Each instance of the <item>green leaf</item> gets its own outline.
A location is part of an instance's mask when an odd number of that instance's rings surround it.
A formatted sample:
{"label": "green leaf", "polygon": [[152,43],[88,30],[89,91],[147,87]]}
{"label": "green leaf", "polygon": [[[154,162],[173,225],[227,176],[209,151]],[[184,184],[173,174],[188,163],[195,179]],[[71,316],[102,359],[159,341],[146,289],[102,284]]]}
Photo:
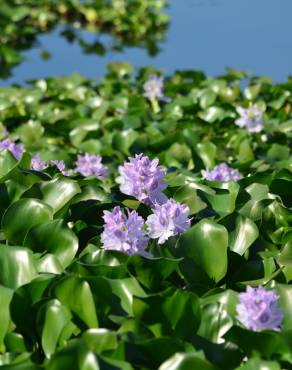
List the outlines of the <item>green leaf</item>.
{"label": "green leaf", "polygon": [[146,258],[137,254],[135,254],[128,259],[127,266],[132,275],[134,275],[141,284],[152,290],[156,290],[160,288],[167,278],[176,270],[178,262],[177,260],[168,258]]}
{"label": "green leaf", "polygon": [[48,204],[52,207],[55,214],[62,208],[77,194],[81,192],[80,188],[77,182],[73,180],[66,178],[56,178],[50,181],[43,182],[40,187],[42,194],[43,194],[42,201]]}
{"label": "green leaf", "polygon": [[90,329],[84,332],[82,336],[82,337],[89,349],[96,353],[102,353],[102,352],[116,349],[118,347],[117,336],[115,332],[105,329],[100,328],[98,329]]}
{"label": "green leaf", "polygon": [[37,268],[38,272],[43,273],[61,274],[64,270],[64,268],[56,256],[52,254],[45,254],[44,256],[40,257],[38,261],[37,262]]}
{"label": "green leaf", "polygon": [[57,285],[54,290],[56,296],[64,306],[68,307],[72,312],[76,315],[90,328],[94,328],[98,327],[98,320],[96,312],[95,305],[92,293],[89,284],[85,281],[77,277],[70,276],[60,281]]}
{"label": "green leaf", "polygon": [[218,370],[218,368],[214,366],[208,361],[202,358],[195,354],[189,353],[176,353],[176,354],[162,364],[159,368],[159,370],[188,370],[192,369],[205,370]]}
{"label": "green leaf", "polygon": [[259,84],[254,84],[256,85],[251,85],[245,88],[244,93],[245,97],[249,100],[255,100],[259,93],[261,88],[261,85]]}
{"label": "green leaf", "polygon": [[23,241],[29,229],[38,224],[46,222],[52,219],[52,208],[38,199],[21,199],[12,204],[6,211],[2,219],[2,227],[5,235],[8,241],[14,244],[22,244]]}
{"label": "green leaf", "polygon": [[[41,335],[41,339],[42,347],[47,357],[50,358],[55,351],[57,347],[61,334],[65,327],[70,321],[72,316],[71,316],[70,312],[66,307],[62,306],[58,300],[55,299],[50,301],[43,306],[39,312],[39,315],[44,316],[44,321]],[[38,319],[41,320],[41,318]]]}
{"label": "green leaf", "polygon": [[236,220],[236,224],[235,229],[230,235],[230,240],[229,244],[232,251],[240,255],[244,255],[246,251],[258,237],[259,233],[256,224],[250,219],[241,215],[239,215]]}
{"label": "green leaf", "polygon": [[54,254],[55,257],[57,257],[63,267],[66,268],[72,261],[78,249],[78,240],[76,236],[65,224],[62,220],[54,220],[49,222],[38,225],[31,228],[28,232],[25,238],[23,245],[31,249],[35,252],[40,253],[46,252]]}
{"label": "green leaf", "polygon": [[204,90],[200,97],[200,105],[202,109],[206,109],[207,107],[213,105],[216,99],[216,95],[213,91],[209,90]]}
{"label": "green leaf", "polygon": [[25,341],[23,335],[13,332],[9,332],[5,337],[5,342],[6,350],[7,352],[22,353],[26,352],[27,350],[25,343]]}
{"label": "green leaf", "polygon": [[277,362],[269,361],[265,361],[258,358],[253,358],[249,360],[243,365],[235,369],[238,370],[282,370]]}
{"label": "green leaf", "polygon": [[276,357],[285,361],[292,362],[291,345],[291,331],[285,334],[280,333],[273,331],[254,332],[235,326],[233,326],[228,332],[225,336],[225,339],[239,346],[246,354],[249,357],[254,353],[258,352],[259,353],[268,360],[272,359]]}
{"label": "green leaf", "polygon": [[132,304],[133,306],[133,296],[142,297],[146,297],[147,295],[141,287],[135,278],[131,277],[132,278],[118,279],[120,280],[107,279],[112,289],[113,294],[117,295],[120,299],[122,308],[129,314],[132,315],[133,313]]}
{"label": "green leaf", "polygon": [[0,245],[0,263],[1,267],[0,272],[0,283],[6,287],[13,289],[15,289],[21,286],[30,282],[37,274],[35,262],[33,255],[30,250],[20,247],[15,247]]}
{"label": "green leaf", "polygon": [[198,297],[194,293],[183,291],[178,289],[173,292],[171,296],[166,298],[162,305],[162,310],[168,321],[172,329],[175,333],[175,336],[180,338],[187,339],[192,338],[194,334],[197,330],[199,326],[201,317],[201,312]]}
{"label": "green leaf", "polygon": [[138,138],[139,134],[133,130],[127,130],[120,132],[116,132],[113,137],[113,148],[117,150],[122,152],[123,154],[128,155],[130,154],[129,150],[132,145],[137,138]]}
{"label": "green leaf", "polygon": [[4,339],[8,331],[9,326],[10,322],[10,313],[9,306],[12,298],[13,292],[14,291],[10,289],[0,285],[0,298],[1,302],[0,311],[0,315],[1,319],[0,324],[0,353],[6,352],[5,351]]}
{"label": "green leaf", "polygon": [[219,189],[216,194],[207,194],[209,193],[204,194],[206,198],[210,203],[213,209],[220,215],[225,215],[233,213],[235,209],[237,196],[239,191],[239,185],[236,183],[231,181],[231,182],[219,184],[215,182],[213,186]]}
{"label": "green leaf", "polygon": [[196,146],[196,151],[202,160],[207,170],[208,169],[209,170],[213,168],[214,167],[216,162],[215,163],[217,149],[215,145],[211,142],[204,142],[202,143],[198,143]]}
{"label": "green leaf", "polygon": [[10,172],[15,166],[17,162],[13,155],[7,150],[1,150],[0,153],[0,178],[4,176]]}
{"label": "green leaf", "polygon": [[283,268],[283,272],[286,277],[287,281],[288,281],[292,280],[292,242],[290,239],[283,247],[277,259],[277,261]]}
{"label": "green leaf", "polygon": [[232,327],[233,323],[233,319],[228,313],[223,304],[217,303],[212,303],[203,306],[202,313],[202,318],[200,327],[197,334],[203,337],[214,343],[222,343],[222,338],[227,331]]}
{"label": "green leaf", "polygon": [[187,256],[193,259],[208,275],[212,279],[216,282],[222,279],[225,275],[227,271],[227,257],[228,233],[226,229],[221,225],[215,223],[214,221],[203,219],[180,237],[177,243],[177,248],[180,256]]}
{"label": "green leaf", "polygon": [[68,345],[57,352],[55,352],[49,361],[46,366],[46,370],[70,370],[74,369],[79,370],[100,370],[100,369],[96,355],[92,352],[85,346],[83,342],[76,340],[75,341],[71,341]]}
{"label": "green leaf", "polygon": [[190,209],[190,215],[192,215],[198,213],[207,207],[207,204],[203,202],[199,195],[197,193],[197,186],[191,183],[189,183],[182,187],[177,190],[173,195],[174,199],[180,203],[184,203],[188,205]]}
{"label": "green leaf", "polygon": [[224,110],[224,109],[221,108],[216,106],[210,106],[212,107],[208,107],[205,111],[200,113],[199,116],[200,118],[209,123],[214,123],[215,121],[224,119],[226,114]]}
{"label": "green leaf", "polygon": [[284,314],[283,327],[284,330],[292,330],[292,318],[291,314],[292,300],[292,286],[290,285],[277,283],[276,285],[276,289],[280,297],[279,300],[279,305],[281,309],[282,309]]}

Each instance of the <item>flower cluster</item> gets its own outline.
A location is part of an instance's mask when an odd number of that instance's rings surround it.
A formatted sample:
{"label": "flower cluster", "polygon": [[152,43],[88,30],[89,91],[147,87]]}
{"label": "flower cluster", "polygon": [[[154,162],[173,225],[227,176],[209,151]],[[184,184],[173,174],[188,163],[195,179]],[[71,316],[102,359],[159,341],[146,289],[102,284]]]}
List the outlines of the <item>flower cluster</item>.
{"label": "flower cluster", "polygon": [[61,173],[65,176],[69,176],[70,174],[68,170],[66,170],[66,168],[65,164],[63,160],[52,160],[51,159],[50,164],[56,166]]}
{"label": "flower cluster", "polygon": [[235,181],[239,180],[243,177],[237,169],[230,168],[226,163],[222,163],[219,165],[215,166],[213,170],[209,171],[203,170],[202,173],[203,178],[204,178],[209,181],[219,181],[223,182],[226,181]]}
{"label": "flower cluster", "polygon": [[118,250],[130,254],[138,253],[144,255],[148,254],[145,250],[148,244],[148,238],[146,235],[144,228],[144,221],[142,217],[138,215],[136,211],[129,211],[127,208],[127,216],[122,212],[119,206],[113,208],[113,212],[105,211],[103,218],[105,222],[103,233],[101,235],[101,240],[104,248]]}
{"label": "flower cluster", "polygon": [[[145,224],[143,218],[134,211],[127,210],[128,214],[128,219],[119,207],[115,207],[112,212],[104,211],[104,222],[105,220],[104,230],[101,236],[102,243],[105,249],[115,249],[130,254],[138,253],[143,255],[147,255],[146,249],[149,237],[152,239],[158,239],[158,244],[162,244],[172,236],[176,236],[184,232],[190,227],[189,208],[187,205],[178,203],[170,198],[164,205],[156,205],[153,211],[153,215],[149,215]],[[149,228],[145,232],[145,225]]]}
{"label": "flower cluster", "polygon": [[84,176],[94,176],[99,179],[103,179],[107,177],[108,175],[108,171],[107,167],[102,164],[102,158],[98,155],[91,155],[87,153],[84,155],[78,155],[78,157],[76,163],[76,172],[79,173]]}
{"label": "flower cluster", "polygon": [[32,157],[31,164],[31,169],[32,169],[36,171],[41,171],[48,167],[47,163],[41,160],[41,158],[36,154],[35,153]]}
{"label": "flower cluster", "polygon": [[129,158],[129,162],[125,162],[124,165],[119,167],[119,172],[120,176],[115,180],[120,184],[120,190],[125,194],[133,196],[141,202],[154,207],[155,203],[161,204],[168,200],[162,191],[168,186],[164,180],[165,172],[160,165],[158,167],[159,159],[150,160],[147,156],[143,156],[143,154],[135,155],[135,158]]}
{"label": "flower cluster", "polygon": [[185,204],[178,204],[174,199],[169,199],[165,204],[161,205],[156,205],[153,211],[153,215],[148,216],[146,223],[149,230],[149,234],[150,238],[154,239],[158,239],[158,244],[163,244],[169,237],[178,235],[186,231],[190,226],[189,211],[189,207]]}
{"label": "flower cluster", "polygon": [[[99,179],[105,179],[108,175],[108,171],[107,167],[102,164],[102,158],[97,155],[91,155],[87,153],[84,155],[78,155],[76,163],[76,172],[84,176],[94,176]],[[37,154],[33,154],[31,162],[31,169],[37,171],[41,171],[45,169],[50,165],[56,166],[61,173],[65,176],[69,176],[69,171],[66,170],[65,163],[61,160],[52,160],[48,163],[43,161]],[[24,152],[24,146],[21,144],[17,144],[13,141],[8,138],[0,141],[0,151],[5,149],[9,150],[16,160],[19,160]]]}
{"label": "flower cluster", "polygon": [[11,154],[16,158],[14,159],[19,160],[24,152],[24,146],[21,144],[17,144],[13,141],[7,138],[1,141],[0,142],[0,150],[2,150],[6,149],[11,152]]}
{"label": "flower cluster", "polygon": [[237,107],[236,109],[237,113],[241,116],[235,121],[235,124],[242,128],[245,127],[249,133],[256,133],[262,131],[264,123],[263,120],[263,112],[255,105],[252,106],[246,109],[241,107]]}
{"label": "flower cluster", "polygon": [[265,290],[261,285],[257,288],[247,287],[246,293],[239,294],[240,302],[236,307],[237,315],[237,319],[248,329],[255,331],[260,331],[265,329],[276,330],[280,329],[283,318],[283,314],[282,310],[278,307],[277,303],[279,296],[273,291],[269,291]]}
{"label": "flower cluster", "polygon": [[156,75],[151,75],[148,80],[147,80],[143,86],[144,90],[144,96],[150,100],[158,99],[162,99],[164,98],[163,89],[163,77],[159,77]]}
{"label": "flower cluster", "polygon": [[67,171],[65,167],[65,163],[61,160],[51,160],[49,163],[42,161],[40,157],[36,154],[34,155],[33,155],[31,163],[31,169],[35,170],[36,171],[41,171],[47,168],[48,168],[49,165],[54,166],[56,166],[61,173],[65,176],[69,176],[69,171]]}
{"label": "flower cluster", "polygon": [[[147,217],[146,223],[134,210],[131,214],[128,210],[128,220],[119,207],[115,207],[112,213],[105,211],[104,216],[105,223],[102,235],[102,241],[105,249],[116,249],[121,250],[129,254],[138,253],[145,255],[145,238],[158,239],[158,244],[162,244],[172,236],[176,236],[184,232],[190,227],[191,221],[189,217],[190,210],[186,204],[180,204],[173,199],[168,199],[162,191],[168,186],[164,180],[165,172],[159,165],[159,159],[151,160],[146,156],[140,154],[131,159],[122,166],[119,167],[119,176],[116,180],[120,185],[121,192],[133,196],[140,201],[152,207],[153,214]],[[143,245],[142,250],[136,245]],[[140,237],[141,239],[140,244],[137,244]],[[133,235],[134,239],[129,238]]]}

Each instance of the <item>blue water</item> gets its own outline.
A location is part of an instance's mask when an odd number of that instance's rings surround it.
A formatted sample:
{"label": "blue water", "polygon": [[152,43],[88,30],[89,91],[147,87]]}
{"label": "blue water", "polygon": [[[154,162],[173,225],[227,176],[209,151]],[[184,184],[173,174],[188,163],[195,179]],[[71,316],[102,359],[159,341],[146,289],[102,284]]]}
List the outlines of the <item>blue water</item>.
{"label": "blue water", "polygon": [[[0,81],[1,86],[16,82],[21,83],[29,79],[51,76],[67,75],[77,72],[89,77],[97,79],[105,73],[107,63],[111,61],[128,61],[136,67],[150,65],[160,68],[168,74],[176,69],[199,69],[212,76],[222,74],[227,66],[251,72],[257,75],[267,75],[272,77],[275,82],[284,81],[292,72],[292,39],[291,26],[292,0],[170,0],[170,5],[167,11],[170,16],[170,25],[166,37],[166,41],[161,44],[161,52],[153,58],[148,55],[146,50],[135,48],[126,48],[122,53],[116,52],[110,52],[103,56],[83,54],[81,49],[76,43],[70,44],[59,35],[59,29],[39,38],[39,46],[24,53],[26,61],[14,68],[12,78],[5,81]],[[38,55],[43,48],[47,50],[54,56],[48,61],[42,61]],[[88,40],[93,40],[97,36],[84,32],[84,37]],[[101,36],[101,40],[107,43],[113,42],[109,36]]]}

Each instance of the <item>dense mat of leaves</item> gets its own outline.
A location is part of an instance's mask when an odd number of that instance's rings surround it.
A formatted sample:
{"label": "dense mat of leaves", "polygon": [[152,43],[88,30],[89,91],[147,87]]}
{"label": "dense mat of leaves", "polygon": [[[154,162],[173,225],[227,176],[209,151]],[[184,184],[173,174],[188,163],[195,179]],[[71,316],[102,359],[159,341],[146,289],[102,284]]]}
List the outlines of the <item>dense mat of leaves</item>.
{"label": "dense mat of leaves", "polygon": [[[29,88],[15,87],[0,89],[0,115],[2,139],[9,133],[10,139],[22,142],[27,150],[18,161],[8,150],[0,150],[0,213],[1,217],[0,278],[1,319],[0,324],[0,363],[4,369],[95,369],[173,369],[177,370],[200,369],[289,369],[292,365],[291,347],[292,343],[292,260],[291,197],[292,175],[291,151],[292,111],[291,80],[275,86],[266,78],[250,78],[238,71],[231,71],[218,78],[207,78],[200,72],[186,71],[176,72],[165,80],[164,99],[160,100],[145,98],[143,85],[155,71],[143,68],[134,77],[129,65],[112,65],[107,76],[98,85],[77,75],[68,78],[34,81]],[[117,183],[118,167],[130,156],[141,152],[152,158],[157,157],[166,170],[167,197],[189,206],[192,226],[182,235],[169,238],[163,245],[152,240],[148,249],[152,256],[131,255],[103,249],[100,237],[104,225],[103,212],[117,207],[135,209],[145,220],[151,212],[150,207],[121,192]],[[280,308],[284,316],[281,330],[250,331],[237,320],[236,307],[239,301],[239,293],[260,285],[278,292]],[[109,178],[84,177],[72,171],[65,177],[53,164],[41,171],[31,170],[31,153],[38,153],[44,161],[64,160],[68,169],[74,169],[77,156],[85,152],[101,155],[109,170]],[[235,124],[238,117],[236,107],[247,107],[254,103],[264,114],[264,126],[260,132],[251,133]],[[203,179],[201,170],[210,170],[223,161],[241,172],[242,178],[236,181],[210,181]]]}
{"label": "dense mat of leaves", "polygon": [[[85,53],[106,54],[108,47],[119,51],[125,46],[137,46],[146,48],[151,55],[155,55],[158,50],[158,42],[162,40],[168,24],[168,18],[164,13],[166,0],[101,0],[97,1],[87,0],[0,0],[0,27],[1,31],[0,38],[0,77],[8,77],[12,67],[22,61],[21,51],[29,49],[34,46],[39,35],[63,24],[61,33],[70,42],[77,41]],[[113,45],[105,45],[99,37],[100,33],[105,33],[113,36]],[[97,36],[93,42],[89,42],[79,29],[95,32]],[[51,57],[44,49],[41,57],[46,58]]]}

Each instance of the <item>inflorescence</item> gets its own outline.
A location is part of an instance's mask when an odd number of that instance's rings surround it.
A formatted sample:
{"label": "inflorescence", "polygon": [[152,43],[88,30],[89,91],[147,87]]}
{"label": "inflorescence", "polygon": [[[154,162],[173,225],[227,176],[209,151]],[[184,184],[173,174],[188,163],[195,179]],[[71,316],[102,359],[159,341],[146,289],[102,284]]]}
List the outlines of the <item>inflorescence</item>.
{"label": "inflorescence", "polygon": [[215,166],[213,170],[209,171],[205,170],[202,171],[202,175],[206,180],[211,181],[219,181],[223,182],[228,181],[236,181],[242,179],[242,176],[238,170],[230,167],[225,163],[218,164],[220,165]]}
{"label": "inflorescence", "polygon": [[278,306],[278,302],[279,296],[273,291],[269,291],[261,286],[257,288],[253,288],[248,285],[246,292],[239,294],[240,303],[236,306],[237,316],[238,320],[248,329],[254,331],[260,331],[265,329],[274,330],[280,330],[283,318],[283,314],[282,310]]}
{"label": "inflorescence", "polygon": [[240,116],[235,122],[236,125],[242,128],[246,128],[249,133],[257,133],[263,130],[264,125],[263,118],[263,112],[255,105],[253,105],[248,108],[237,107],[236,110],[237,112]]}

